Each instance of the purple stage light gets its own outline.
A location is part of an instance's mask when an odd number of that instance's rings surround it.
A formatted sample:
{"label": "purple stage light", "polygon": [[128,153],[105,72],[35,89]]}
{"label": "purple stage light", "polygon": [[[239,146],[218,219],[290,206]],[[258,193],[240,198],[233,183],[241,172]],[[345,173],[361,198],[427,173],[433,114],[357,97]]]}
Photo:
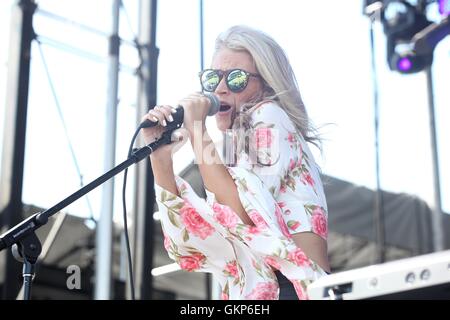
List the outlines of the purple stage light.
{"label": "purple stage light", "polygon": [[439,11],[441,15],[448,16],[450,13],[450,0],[440,0],[438,1],[439,5]]}
{"label": "purple stage light", "polygon": [[404,72],[410,70],[412,66],[412,64],[411,60],[407,57],[404,57],[400,59],[397,64],[399,70]]}

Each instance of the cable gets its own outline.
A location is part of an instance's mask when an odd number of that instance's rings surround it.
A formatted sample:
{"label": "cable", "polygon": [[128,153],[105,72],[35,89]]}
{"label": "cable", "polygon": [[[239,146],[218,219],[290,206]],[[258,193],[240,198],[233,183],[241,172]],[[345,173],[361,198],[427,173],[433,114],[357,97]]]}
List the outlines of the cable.
{"label": "cable", "polygon": [[[38,39],[40,43],[69,53],[98,63],[102,64],[106,63],[106,58],[83,50],[58,41],[41,35],[40,35],[35,38]],[[137,71],[137,68],[121,63],[120,66],[120,71],[126,72],[130,74],[135,75]],[[135,43],[132,43],[132,46],[135,47]]]}
{"label": "cable", "polygon": [[137,37],[135,32],[134,31],[132,26],[130,17],[122,0],[120,0],[120,7],[123,11],[125,15],[126,20],[130,31],[133,36],[133,40],[136,41]]}
{"label": "cable", "polygon": [[[80,183],[83,187],[83,179],[68,132],[57,96],[49,72],[41,47],[42,42],[61,50],[64,50],[82,57],[102,63],[106,62],[104,58],[96,55],[57,41],[41,36],[36,36],[36,38],[41,56],[50,86],[63,126],[66,137],[69,143],[69,147],[78,173],[80,178]],[[135,301],[135,293],[133,269],[130,244],[128,232],[126,197],[126,186],[128,167],[124,172],[124,177],[122,193],[123,201],[123,210],[124,230],[126,245],[129,270],[131,297]],[[138,38],[132,27],[130,18],[122,0],[120,3],[120,7],[123,11],[134,40],[131,42],[121,38],[122,42],[133,45],[137,50],[139,58],[141,62],[137,68],[133,68],[121,65],[121,70],[131,72],[139,77],[142,77],[143,58],[142,51]],[[105,34],[99,30],[87,26],[43,10],[39,10],[41,14],[52,19],[75,26],[81,29],[98,35],[105,36]],[[138,128],[132,138],[128,153],[128,158],[132,155],[134,143],[141,128]],[[91,216],[90,219],[96,222],[93,216],[93,212],[88,198],[87,199]]]}
{"label": "cable", "polygon": [[[126,197],[126,185],[128,169],[127,167],[124,171],[124,176],[122,192],[123,214],[124,228],[125,240],[126,244],[128,264],[130,283],[131,296],[132,300],[135,300],[135,295],[134,280],[132,262],[130,243],[129,239],[128,230],[127,216]],[[141,128],[139,127],[135,132],[132,138],[129,148],[127,157],[129,158],[132,154],[134,144],[137,136]]]}
{"label": "cable", "polygon": [[138,54],[140,62],[138,66],[135,70],[135,75],[139,77],[141,80],[143,77],[142,68],[144,67],[143,63],[144,59],[143,57],[141,45],[140,45],[138,37],[134,31],[132,26],[131,24],[131,20],[124,4],[122,0],[120,0],[120,7],[123,11],[130,31],[133,36],[133,42]]}
{"label": "cable", "polygon": [[36,38],[39,42],[39,43],[48,45],[60,50],[70,53],[89,60],[99,63],[105,63],[106,59],[106,58],[84,50],[82,49],[77,48],[70,45],[48,37],[40,35],[37,35]]}
{"label": "cable", "polygon": [[138,37],[134,31],[132,26],[130,17],[126,8],[122,0],[120,0],[120,8],[123,12],[125,16],[129,30],[132,35],[133,39],[133,43],[138,53],[140,63],[138,67],[136,69],[135,74],[140,77],[142,77],[142,73],[141,71],[143,64],[143,59],[141,47],[139,43]]}
{"label": "cable", "polygon": [[[40,40],[36,37],[36,43],[37,41],[39,51],[44,68],[55,103],[63,128],[68,144],[70,152],[80,180],[80,187],[84,186],[83,178],[74,149],[69,135],[62,111],[61,106],[57,97],[55,88],[53,84],[45,57],[43,53],[41,44]],[[89,211],[90,216],[88,219],[96,223],[93,213],[92,207],[88,196],[86,196],[86,199]]]}

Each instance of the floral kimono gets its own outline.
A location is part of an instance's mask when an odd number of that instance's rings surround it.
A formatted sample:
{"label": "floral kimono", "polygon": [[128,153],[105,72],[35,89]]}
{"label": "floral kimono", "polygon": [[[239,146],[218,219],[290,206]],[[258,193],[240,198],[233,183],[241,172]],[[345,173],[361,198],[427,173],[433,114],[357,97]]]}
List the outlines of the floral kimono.
{"label": "floral kimono", "polygon": [[278,270],[292,282],[299,299],[307,299],[307,286],[313,281],[327,274],[316,263],[309,259],[301,249],[296,246],[292,238],[292,234],[303,232],[312,232],[325,239],[327,238],[327,206],[318,168],[302,135],[298,133],[288,116],[273,100],[257,105],[251,115],[253,131],[252,136],[257,151],[256,156],[259,162],[253,163],[248,154],[240,155],[236,166],[227,168],[236,185],[242,205],[255,226],[245,225],[231,208],[216,201],[214,194],[207,190],[207,200],[198,197],[189,184],[177,175],[176,182],[180,197],[156,185],[156,196],[159,207],[164,238],[164,245],[170,257],[185,271],[211,272],[219,282],[222,290],[222,299],[259,299],[270,300],[279,298],[279,286],[273,270]]}

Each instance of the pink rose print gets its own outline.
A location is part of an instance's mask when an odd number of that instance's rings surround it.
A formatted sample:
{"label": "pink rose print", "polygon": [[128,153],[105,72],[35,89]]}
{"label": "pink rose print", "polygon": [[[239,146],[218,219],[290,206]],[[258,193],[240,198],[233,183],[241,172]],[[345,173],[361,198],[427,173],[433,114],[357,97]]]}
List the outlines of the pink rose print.
{"label": "pink rose print", "polygon": [[289,252],[288,257],[288,259],[292,261],[294,263],[299,266],[309,266],[310,264],[310,262],[308,258],[305,254],[300,248],[297,248],[293,251]]}
{"label": "pink rose print", "polygon": [[289,229],[293,230],[294,231],[298,228],[300,227],[301,223],[299,221],[293,220],[289,220],[287,224]]}
{"label": "pink rose print", "polygon": [[[250,226],[247,230],[247,232],[254,235],[259,234],[259,228],[254,226]],[[251,238],[248,239],[251,240]]]}
{"label": "pink rose print", "polygon": [[306,292],[301,283],[301,280],[293,280],[292,282],[294,286],[296,292],[299,299],[300,300],[309,300],[309,298]]}
{"label": "pink rose print", "polygon": [[286,191],[286,183],[284,182],[282,182],[280,186],[280,188],[279,192],[281,193],[285,193]]}
{"label": "pink rose print", "polygon": [[179,266],[180,264],[181,269],[189,271],[193,271],[197,270],[202,266],[204,261],[206,257],[200,253],[197,253],[190,256],[184,256],[180,257]]}
{"label": "pink rose print", "polygon": [[179,187],[179,191],[181,192],[187,190],[187,187],[185,183],[182,183]]}
{"label": "pink rose print", "polygon": [[167,251],[170,251],[170,247],[171,243],[170,239],[164,232],[164,246]]}
{"label": "pink rose print", "polygon": [[226,264],[225,268],[225,272],[235,278],[238,278],[238,270],[236,261],[232,261],[232,262]]}
{"label": "pink rose print", "polygon": [[212,226],[199,215],[195,208],[190,205],[186,200],[184,206],[180,210],[181,219],[187,230],[194,235],[199,237],[203,240],[212,234],[216,230]]}
{"label": "pink rose print", "polygon": [[285,202],[277,202],[278,205],[281,209],[285,207],[286,206]]}
{"label": "pink rose print", "polygon": [[291,212],[286,205],[286,203],[284,202],[277,202],[278,206],[282,209],[284,215],[288,215],[292,213]]}
{"label": "pink rose print", "polygon": [[262,229],[263,230],[268,228],[268,226],[266,222],[262,216],[255,210],[251,210],[248,214],[250,218],[256,226],[258,229]]}
{"label": "pink rose print", "polygon": [[303,149],[301,144],[299,144],[299,153],[298,162],[298,166],[301,167],[303,160]]}
{"label": "pink rose print", "polygon": [[289,168],[290,172],[291,171],[296,167],[296,162],[292,159],[290,159]]}
{"label": "pink rose print", "polygon": [[227,293],[223,292],[222,291],[221,298],[223,300],[229,300],[229,297]]}
{"label": "pink rose print", "polygon": [[291,236],[284,220],[282,216],[282,214],[281,210],[277,204],[275,207],[275,213],[277,220],[278,223],[284,236],[288,238],[289,240],[291,237]]}
{"label": "pink rose print", "polygon": [[268,256],[264,258],[265,263],[270,266],[278,270],[281,269],[281,268],[280,264],[272,257]]}
{"label": "pink rose print", "polygon": [[255,269],[259,269],[260,267],[256,261],[257,260],[252,259],[252,265]]}
{"label": "pink rose print", "polygon": [[313,232],[325,239],[327,238],[328,231],[327,226],[327,220],[323,211],[322,208],[318,207],[313,211],[312,216],[312,222]]}
{"label": "pink rose print", "polygon": [[253,240],[253,237],[250,235],[256,235],[260,234],[261,230],[256,226],[246,226],[245,229],[246,235],[244,235],[243,239],[249,242]]}
{"label": "pink rose print", "polygon": [[251,300],[277,300],[278,298],[278,288],[279,290],[278,284],[277,284],[273,282],[265,282],[261,283],[258,283],[256,287],[256,288],[253,289],[251,293],[246,296],[246,299]]}
{"label": "pink rose print", "polygon": [[294,136],[290,131],[288,134],[287,140],[291,143],[297,142],[296,141],[296,140]]}
{"label": "pink rose print", "polygon": [[221,205],[217,203],[214,203],[213,206],[214,216],[217,221],[224,226],[230,228],[234,228],[236,225],[238,221],[236,214],[232,211],[232,209],[227,206]]}
{"label": "pink rose print", "polygon": [[257,128],[255,134],[257,136],[255,136],[257,148],[270,148],[270,147],[272,143],[272,138],[271,129],[269,128]]}
{"label": "pink rose print", "polygon": [[314,181],[312,177],[308,171],[303,171],[302,176],[302,182],[305,184],[307,184],[313,187],[314,187],[315,182]]}

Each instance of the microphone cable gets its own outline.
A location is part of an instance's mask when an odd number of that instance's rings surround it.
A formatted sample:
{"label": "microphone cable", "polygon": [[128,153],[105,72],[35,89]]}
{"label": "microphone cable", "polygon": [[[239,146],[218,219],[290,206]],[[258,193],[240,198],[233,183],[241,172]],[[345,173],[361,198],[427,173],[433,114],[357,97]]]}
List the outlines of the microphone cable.
{"label": "microphone cable", "polygon": [[[126,184],[128,171],[128,167],[124,171],[124,176],[122,192],[123,216],[124,226],[124,230],[127,254],[127,255],[130,283],[131,299],[135,301],[135,292],[133,271],[130,244],[128,232],[127,214],[126,201]],[[204,96],[210,100],[210,108],[207,116],[212,116],[218,112],[220,108],[220,101],[215,95],[211,94],[205,94]],[[173,125],[169,125],[166,129],[166,132],[171,134],[174,130],[180,128],[182,121],[184,117],[184,112],[182,108],[178,108],[180,109],[174,116],[175,120]],[[133,152],[133,147],[138,134],[142,128],[147,127],[154,126],[154,124],[151,124],[149,120],[147,120],[139,126],[136,130],[131,140],[130,146],[129,146],[127,158],[130,158]]]}
{"label": "microphone cable", "polygon": [[[126,185],[128,173],[128,167],[124,171],[124,176],[122,192],[123,217],[124,225],[124,230],[126,246],[128,265],[131,296],[131,300],[135,300],[135,290],[134,281],[132,260],[131,253],[131,249],[128,232],[127,214],[126,199]],[[136,130],[131,140],[128,151],[127,158],[128,160],[132,155],[133,151],[138,149],[133,149],[136,139],[139,133],[142,128],[147,127],[141,124]],[[181,125],[181,122],[172,127],[170,126],[166,129],[171,134],[172,130],[178,129]],[[182,120],[184,115],[182,110],[181,112],[177,112],[178,116],[174,115],[176,121],[179,116]],[[213,102],[216,111],[218,104],[218,100],[215,98],[210,98]]]}
{"label": "microphone cable", "polygon": [[[126,199],[126,184],[127,180],[128,168],[124,169],[124,176],[122,192],[123,217],[125,238],[127,255],[130,286],[131,295],[131,299],[135,301],[135,290],[134,283],[133,268],[132,261],[130,244],[128,232],[127,214]],[[129,148],[127,158],[130,158],[132,154],[135,141],[142,127],[138,127],[133,136]]]}

